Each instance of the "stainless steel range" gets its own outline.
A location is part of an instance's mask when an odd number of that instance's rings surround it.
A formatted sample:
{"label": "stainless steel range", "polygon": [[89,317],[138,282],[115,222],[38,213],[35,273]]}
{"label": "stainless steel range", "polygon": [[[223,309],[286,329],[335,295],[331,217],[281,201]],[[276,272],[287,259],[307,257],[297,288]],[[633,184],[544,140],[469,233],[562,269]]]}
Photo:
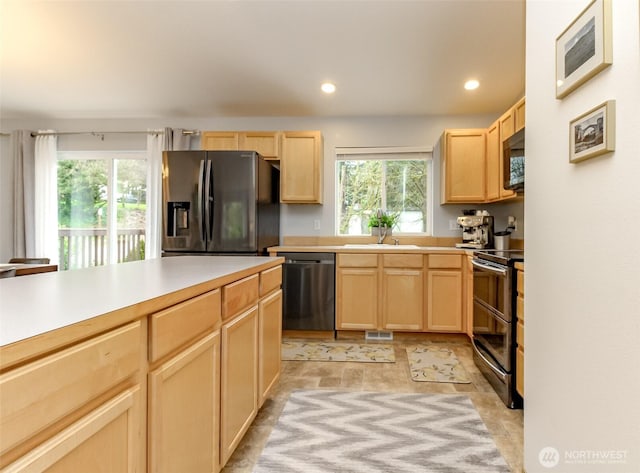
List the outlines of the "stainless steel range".
{"label": "stainless steel range", "polygon": [[515,314],[516,300],[516,282],[514,266],[515,262],[524,260],[524,253],[520,250],[483,250],[474,252],[473,266],[473,347],[475,364],[494,388],[508,408],[522,408],[522,399],[515,389],[516,318]]}

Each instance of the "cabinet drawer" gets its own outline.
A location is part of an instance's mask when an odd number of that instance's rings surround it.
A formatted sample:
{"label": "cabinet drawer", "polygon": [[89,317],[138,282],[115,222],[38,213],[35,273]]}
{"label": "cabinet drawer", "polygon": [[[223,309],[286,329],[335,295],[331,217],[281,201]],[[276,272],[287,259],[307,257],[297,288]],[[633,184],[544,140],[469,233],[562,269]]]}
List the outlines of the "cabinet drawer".
{"label": "cabinet drawer", "polygon": [[338,254],[338,266],[343,267],[377,267],[378,263],[378,254]]}
{"label": "cabinet drawer", "polygon": [[66,349],[24,366],[8,372],[0,376],[0,433],[0,455],[78,409],[116,385],[123,381],[139,370],[143,345],[141,322],[137,321],[125,326]]}
{"label": "cabinet drawer", "polygon": [[518,295],[516,299],[516,310],[517,318],[520,319],[524,320],[525,317],[524,312],[524,297],[520,295]]}
{"label": "cabinet drawer", "polygon": [[253,305],[257,303],[259,295],[259,275],[256,274],[227,285],[223,287],[223,295],[222,299],[223,309],[223,319],[227,319]]}
{"label": "cabinet drawer", "polygon": [[282,266],[279,266],[260,272],[260,296],[264,296],[275,289],[281,286],[282,280]]}
{"label": "cabinet drawer", "polygon": [[520,320],[518,320],[516,328],[517,328],[517,334],[516,338],[518,346],[520,347],[524,347],[524,322]]}
{"label": "cabinet drawer", "polygon": [[430,254],[428,257],[428,268],[452,268],[456,269],[462,267],[462,255]]}
{"label": "cabinet drawer", "polygon": [[423,268],[424,263],[422,254],[383,254],[383,266],[386,267],[411,268]]}
{"label": "cabinet drawer", "polygon": [[152,315],[149,322],[150,338],[149,356],[151,362],[156,361],[208,330],[213,330],[221,325],[221,300],[220,289],[216,289]]}

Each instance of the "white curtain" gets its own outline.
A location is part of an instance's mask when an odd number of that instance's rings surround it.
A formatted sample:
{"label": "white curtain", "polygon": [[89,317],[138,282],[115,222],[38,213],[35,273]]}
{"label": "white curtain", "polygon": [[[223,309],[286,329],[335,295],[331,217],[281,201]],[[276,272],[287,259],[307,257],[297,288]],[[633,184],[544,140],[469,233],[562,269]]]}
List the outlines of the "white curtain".
{"label": "white curtain", "polygon": [[162,220],[163,216],[162,201],[162,151],[167,150],[190,150],[191,134],[185,135],[182,129],[165,128],[164,130],[150,130],[147,139],[147,203],[145,249],[145,260],[161,257],[162,239]]}
{"label": "white curtain", "polygon": [[[49,257],[52,264],[57,264],[59,259],[58,250],[58,213],[57,190],[57,135],[42,135],[35,138],[35,206],[35,257]],[[50,129],[39,133],[54,133]]]}
{"label": "white curtain", "polygon": [[14,162],[14,203],[13,230],[13,248],[11,253],[13,257],[36,257],[35,248],[35,237],[34,182],[35,175],[34,166],[34,139],[29,130],[14,130],[10,137],[12,154]]}

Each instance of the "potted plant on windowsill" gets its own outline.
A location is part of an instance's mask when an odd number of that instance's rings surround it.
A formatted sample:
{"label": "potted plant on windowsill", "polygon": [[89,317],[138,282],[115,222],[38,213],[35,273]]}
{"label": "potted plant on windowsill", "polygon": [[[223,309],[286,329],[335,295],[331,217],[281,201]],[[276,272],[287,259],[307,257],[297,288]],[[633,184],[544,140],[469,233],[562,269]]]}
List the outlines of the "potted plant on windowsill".
{"label": "potted plant on windowsill", "polygon": [[371,236],[381,236],[381,229],[385,236],[391,236],[393,228],[397,223],[399,217],[399,213],[390,213],[384,212],[380,209],[379,209],[369,217],[368,225],[371,229]]}

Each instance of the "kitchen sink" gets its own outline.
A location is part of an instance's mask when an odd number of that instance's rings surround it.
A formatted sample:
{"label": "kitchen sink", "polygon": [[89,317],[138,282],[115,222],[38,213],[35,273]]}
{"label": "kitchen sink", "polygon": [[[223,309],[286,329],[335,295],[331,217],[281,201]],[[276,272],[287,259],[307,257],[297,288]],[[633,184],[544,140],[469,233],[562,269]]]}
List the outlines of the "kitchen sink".
{"label": "kitchen sink", "polygon": [[416,249],[420,247],[416,245],[407,245],[383,244],[371,243],[369,244],[345,244],[344,246],[345,248],[372,249],[376,248],[385,249],[395,249],[399,250],[406,249]]}

